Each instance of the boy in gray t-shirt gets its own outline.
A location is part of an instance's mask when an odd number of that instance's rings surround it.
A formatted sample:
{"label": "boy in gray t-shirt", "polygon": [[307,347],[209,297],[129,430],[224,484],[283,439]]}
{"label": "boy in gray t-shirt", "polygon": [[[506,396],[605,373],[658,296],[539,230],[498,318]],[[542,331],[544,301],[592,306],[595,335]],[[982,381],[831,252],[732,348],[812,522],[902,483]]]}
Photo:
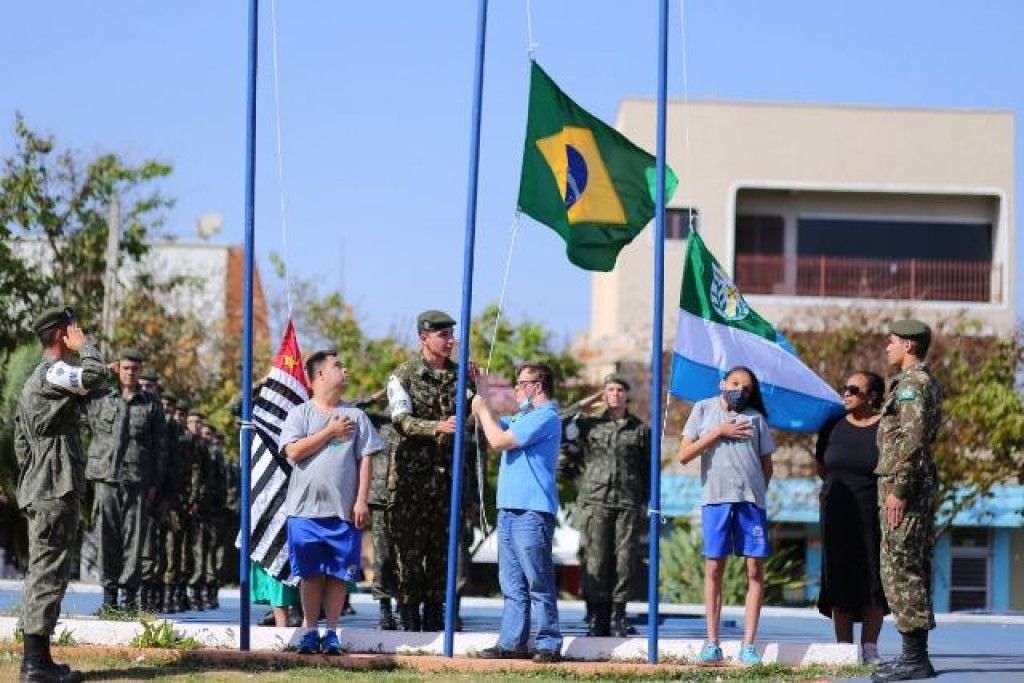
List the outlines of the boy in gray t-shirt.
{"label": "boy in gray t-shirt", "polygon": [[[313,391],[313,398],[289,411],[280,435],[281,446],[292,467],[286,500],[289,555],[292,573],[302,579],[300,589],[306,632],[300,641],[298,653],[340,653],[340,643],[335,629],[346,597],[346,581],[355,580],[360,565],[361,529],[369,518],[368,498],[371,470],[370,456],[384,449],[383,441],[363,411],[344,405],[341,396],[347,384],[347,372],[334,351],[318,351],[308,358],[305,369]],[[317,627],[321,603],[326,603],[327,630],[321,640]]]}

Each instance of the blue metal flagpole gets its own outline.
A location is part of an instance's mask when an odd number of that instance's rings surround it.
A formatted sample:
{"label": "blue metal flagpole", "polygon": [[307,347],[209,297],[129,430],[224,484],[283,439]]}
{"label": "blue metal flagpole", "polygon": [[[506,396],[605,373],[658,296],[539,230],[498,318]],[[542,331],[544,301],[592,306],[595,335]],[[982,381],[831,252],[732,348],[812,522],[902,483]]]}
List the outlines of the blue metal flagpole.
{"label": "blue metal flagpole", "polygon": [[258,0],[250,0],[248,24],[249,47],[248,54],[248,82],[246,124],[246,166],[244,222],[245,226],[244,263],[242,390],[242,420],[240,454],[241,481],[240,486],[240,553],[239,569],[240,605],[239,612],[240,650],[247,651],[250,647],[250,457],[252,438],[252,380],[254,235],[254,207],[257,73],[258,55]]}
{"label": "blue metal flagpole", "polygon": [[444,657],[453,657],[458,552],[461,523],[461,509],[466,409],[466,395],[470,337],[470,326],[477,201],[478,171],[487,13],[487,0],[479,0],[472,118],[464,252],[462,303],[459,321],[460,331],[459,362],[456,395],[456,416],[457,420],[450,505],[445,611]]}
{"label": "blue metal flagpole", "polygon": [[665,212],[667,64],[668,40],[668,0],[661,0],[659,15],[659,42],[658,65],[656,164],[656,212],[654,246],[654,275],[652,347],[651,418],[651,479],[649,509],[648,639],[648,663],[657,664],[658,657],[660,529],[661,525],[660,488],[662,418],[664,283],[664,234]]}

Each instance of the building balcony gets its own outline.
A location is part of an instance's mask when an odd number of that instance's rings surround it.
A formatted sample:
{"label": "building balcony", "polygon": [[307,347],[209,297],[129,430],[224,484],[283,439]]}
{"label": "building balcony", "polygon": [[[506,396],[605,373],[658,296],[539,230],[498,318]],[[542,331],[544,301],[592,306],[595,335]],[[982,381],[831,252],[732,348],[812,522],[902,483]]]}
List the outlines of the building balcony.
{"label": "building balcony", "polygon": [[1001,266],[988,261],[956,261],[944,260],[844,258],[823,256],[805,256],[793,257],[781,255],[736,254],[735,275],[737,284],[745,294],[760,295],[828,297],[864,299],[999,303],[1003,301]]}

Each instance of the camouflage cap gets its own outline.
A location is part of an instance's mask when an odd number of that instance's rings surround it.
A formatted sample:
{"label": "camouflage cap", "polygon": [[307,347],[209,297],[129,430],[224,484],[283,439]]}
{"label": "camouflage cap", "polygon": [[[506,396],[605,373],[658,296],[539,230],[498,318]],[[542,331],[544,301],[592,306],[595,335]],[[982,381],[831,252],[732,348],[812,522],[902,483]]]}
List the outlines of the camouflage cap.
{"label": "camouflage cap", "polygon": [[630,391],[631,387],[629,382],[621,375],[616,373],[608,374],[604,379],[604,383],[605,385],[613,383],[621,385],[624,390]]}
{"label": "camouflage cap", "polygon": [[448,328],[456,325],[456,321],[445,312],[437,310],[428,310],[421,313],[417,316],[417,329],[419,332],[428,331],[434,331]]}
{"label": "camouflage cap", "polygon": [[161,393],[161,399],[167,401],[172,404],[177,404],[178,400],[177,396],[171,391],[168,390]]}
{"label": "camouflage cap", "polygon": [[160,382],[160,378],[155,370],[147,370],[139,373],[139,379],[151,382],[158,383]]}
{"label": "camouflage cap", "polygon": [[32,326],[33,331],[38,334],[63,326],[67,325],[74,321],[74,315],[73,310],[69,307],[61,306],[44,309],[33,321]]}
{"label": "camouflage cap", "polygon": [[141,363],[145,361],[145,356],[139,349],[128,347],[121,350],[118,356],[118,360],[126,360]]}
{"label": "camouflage cap", "polygon": [[906,319],[893,322],[890,326],[890,333],[905,339],[914,340],[930,341],[932,333],[931,328],[923,322],[913,319]]}

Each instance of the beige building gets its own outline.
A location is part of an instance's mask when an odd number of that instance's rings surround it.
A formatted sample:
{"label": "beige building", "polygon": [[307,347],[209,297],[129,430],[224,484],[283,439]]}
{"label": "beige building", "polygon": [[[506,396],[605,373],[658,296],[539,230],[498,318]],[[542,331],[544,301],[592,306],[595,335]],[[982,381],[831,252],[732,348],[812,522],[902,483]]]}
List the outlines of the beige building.
{"label": "beige building", "polygon": [[[1015,325],[1014,160],[1014,119],[1012,113],[993,111],[922,110],[832,106],[708,102],[669,104],[668,161],[681,180],[666,220],[665,346],[672,348],[686,235],[691,218],[710,249],[736,280],[750,304],[769,319],[812,327],[833,309],[852,305],[887,308],[933,320],[963,310],[993,331],[1007,331]],[[590,329],[577,346],[595,376],[616,362],[649,360],[654,230],[647,229],[621,253],[615,271],[593,275]],[[616,127],[645,149],[655,149],[655,101],[630,99],[621,103]]]}

